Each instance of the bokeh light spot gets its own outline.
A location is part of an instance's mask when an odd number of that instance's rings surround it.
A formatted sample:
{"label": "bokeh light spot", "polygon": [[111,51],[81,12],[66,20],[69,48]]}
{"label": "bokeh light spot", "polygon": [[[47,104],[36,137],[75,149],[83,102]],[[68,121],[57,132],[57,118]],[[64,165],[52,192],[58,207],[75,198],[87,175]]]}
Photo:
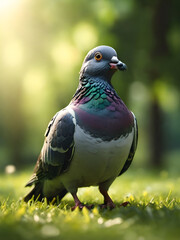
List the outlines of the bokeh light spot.
{"label": "bokeh light spot", "polygon": [[93,26],[88,23],[82,22],[76,26],[74,30],[73,35],[74,42],[76,46],[77,47],[83,51],[86,51],[94,47],[97,43],[98,38],[98,34],[94,26]]}

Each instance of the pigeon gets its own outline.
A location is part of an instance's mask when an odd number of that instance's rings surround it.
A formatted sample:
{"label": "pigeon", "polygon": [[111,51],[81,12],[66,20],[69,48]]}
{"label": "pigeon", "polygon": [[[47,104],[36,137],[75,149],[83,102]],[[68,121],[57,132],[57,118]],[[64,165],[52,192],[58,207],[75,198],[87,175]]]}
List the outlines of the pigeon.
{"label": "pigeon", "polygon": [[137,147],[138,133],[137,121],[134,114],[129,110],[113,88],[111,81],[113,74],[118,70],[123,71],[127,69],[126,65],[118,59],[116,51],[112,47],[103,45],[93,49],[87,54],[81,67],[78,87],[68,106],[56,113],[50,122],[46,130],[44,143],[36,164],[33,175],[25,186],[28,187],[33,186],[33,188],[24,198],[25,203],[33,199],[42,201],[46,198],[48,202],[54,201],[55,198],[60,200],[68,193],[72,194],[75,204],[72,209],[87,207],[92,207],[82,203],[77,195],[78,188],[93,186],[98,186],[100,192],[104,198],[104,202],[101,207],[113,209],[116,205],[108,194],[108,189],[115,179],[126,171],[131,164]]}

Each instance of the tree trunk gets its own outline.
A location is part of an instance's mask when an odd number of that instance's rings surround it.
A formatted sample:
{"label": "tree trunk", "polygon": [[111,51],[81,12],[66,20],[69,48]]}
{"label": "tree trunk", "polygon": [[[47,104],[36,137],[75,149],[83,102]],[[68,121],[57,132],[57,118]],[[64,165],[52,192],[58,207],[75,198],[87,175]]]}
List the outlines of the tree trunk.
{"label": "tree trunk", "polygon": [[162,123],[163,125],[162,113],[160,105],[156,96],[153,96],[153,98],[151,104],[151,128],[150,126],[151,134],[151,145],[152,153],[151,160],[151,164],[153,167],[157,167],[160,168],[163,164],[163,147],[164,145],[163,140],[163,136]]}
{"label": "tree trunk", "polygon": [[[152,21],[152,30],[154,43],[151,54],[152,62],[150,71],[151,87],[152,94],[151,109],[150,129],[151,141],[151,150],[152,148],[151,157],[151,165],[154,167],[158,167],[160,168],[163,164],[163,153],[164,149],[163,138],[163,123],[162,110],[158,99],[158,93],[153,90],[155,82],[160,78],[163,73],[159,63],[163,60],[163,58],[168,56],[168,46],[166,38],[167,38],[168,26],[170,16],[169,15],[170,2],[166,0],[160,0],[155,2],[155,4],[153,7],[154,13]],[[159,66],[159,68],[156,67]]]}

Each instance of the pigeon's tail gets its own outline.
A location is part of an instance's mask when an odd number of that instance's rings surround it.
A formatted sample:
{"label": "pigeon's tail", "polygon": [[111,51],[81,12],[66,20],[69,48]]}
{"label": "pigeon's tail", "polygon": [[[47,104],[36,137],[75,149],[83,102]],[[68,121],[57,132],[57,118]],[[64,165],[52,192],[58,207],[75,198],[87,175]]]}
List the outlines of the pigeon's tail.
{"label": "pigeon's tail", "polygon": [[42,188],[42,184],[36,184],[32,190],[22,199],[26,202],[27,202],[32,199],[40,201],[42,201],[43,197],[44,197],[43,195]]}
{"label": "pigeon's tail", "polygon": [[45,198],[47,199],[48,203],[54,200],[54,198],[58,200],[59,201],[67,194],[67,190],[64,188],[59,192],[56,194],[55,195],[57,196],[52,196],[50,197],[44,196],[42,189],[42,184],[38,183],[40,184],[36,184],[32,190],[22,199],[26,202],[27,202],[32,199],[39,201],[41,201]]}

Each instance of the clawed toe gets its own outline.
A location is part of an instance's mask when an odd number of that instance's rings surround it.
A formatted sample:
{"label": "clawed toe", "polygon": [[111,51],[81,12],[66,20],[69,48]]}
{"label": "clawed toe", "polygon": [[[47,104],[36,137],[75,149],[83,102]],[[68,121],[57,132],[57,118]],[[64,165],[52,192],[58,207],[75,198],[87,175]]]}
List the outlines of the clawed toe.
{"label": "clawed toe", "polygon": [[109,203],[107,204],[101,204],[100,207],[102,209],[110,209],[111,210],[115,208],[117,206],[113,203]]}
{"label": "clawed toe", "polygon": [[125,201],[127,202],[123,202],[123,203],[119,205],[125,207],[129,204],[131,203],[129,201]]}
{"label": "clawed toe", "polygon": [[[110,203],[108,203],[99,205],[101,209],[110,209],[111,210],[115,208],[117,206],[112,202]],[[127,201],[128,202],[124,202],[118,206],[121,207],[123,207],[121,206],[125,207],[129,204],[131,203]]]}
{"label": "clawed toe", "polygon": [[72,212],[73,211],[77,208],[79,208],[81,211],[84,207],[87,208],[89,210],[90,210],[94,207],[93,203],[92,205],[78,204],[80,205],[76,205],[71,208]]}

